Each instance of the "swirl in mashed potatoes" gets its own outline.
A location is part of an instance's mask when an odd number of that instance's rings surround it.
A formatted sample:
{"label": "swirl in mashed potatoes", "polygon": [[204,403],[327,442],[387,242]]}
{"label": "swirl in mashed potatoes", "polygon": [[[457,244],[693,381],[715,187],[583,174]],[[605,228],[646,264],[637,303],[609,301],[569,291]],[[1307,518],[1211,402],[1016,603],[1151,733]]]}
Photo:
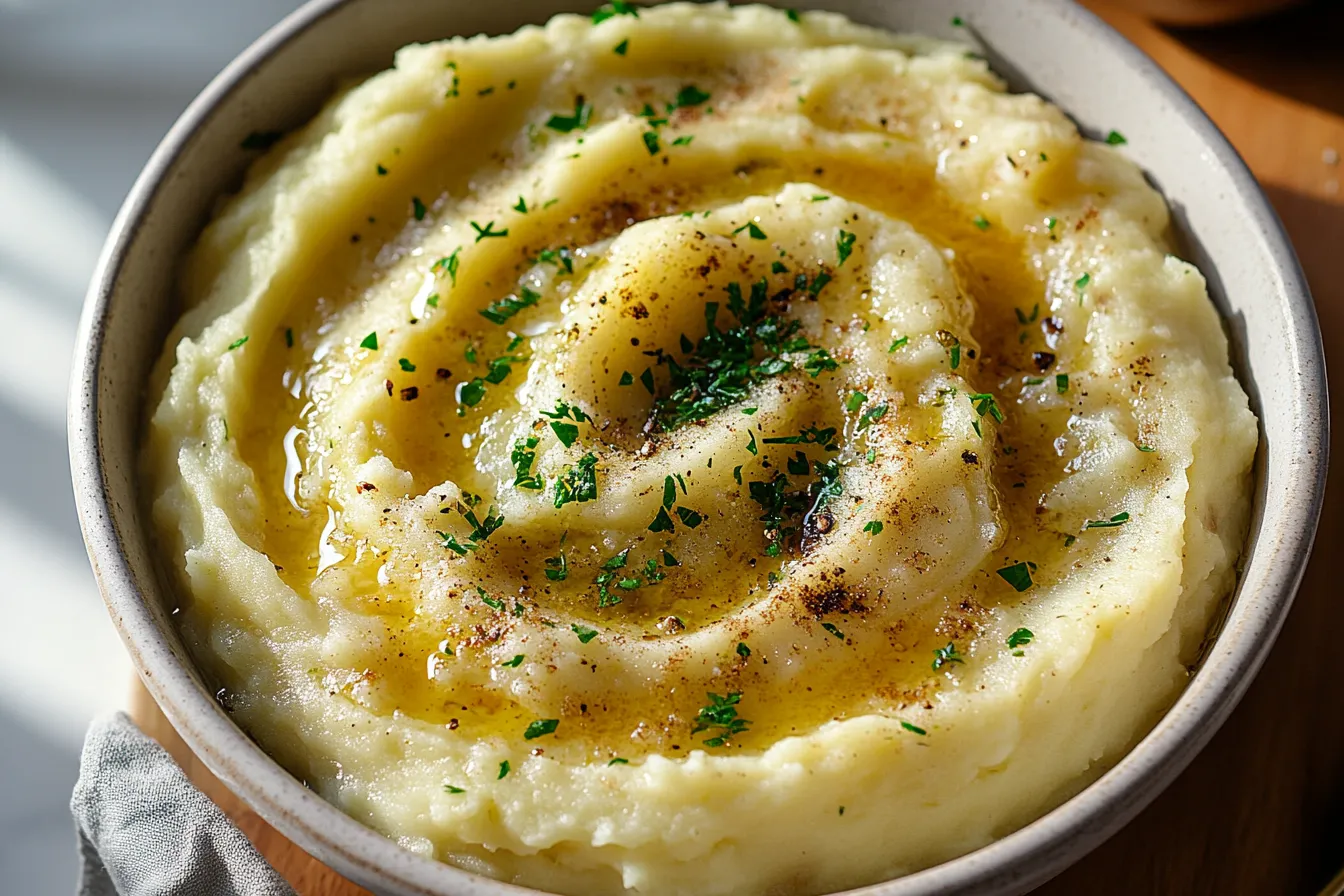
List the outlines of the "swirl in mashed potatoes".
{"label": "swirl in mashed potatoes", "polygon": [[823,892],[905,873],[971,850],[1031,820],[1095,777],[1148,730],[1185,682],[1218,601],[1229,592],[1246,525],[1256,429],[1200,272],[1170,253],[1168,209],[1121,149],[1083,139],[1065,114],[1033,95],[1014,95],[965,47],[862,28],[836,15],[678,4],[637,13],[620,3],[591,20],[567,15],[513,35],[405,47],[392,69],[348,89],[261,160],[201,238],[183,277],[187,309],[157,370],[144,465],[167,558],[182,575],[181,632],[238,723],[291,771],[345,811],[414,850],[489,875],[564,893],[730,894]]}

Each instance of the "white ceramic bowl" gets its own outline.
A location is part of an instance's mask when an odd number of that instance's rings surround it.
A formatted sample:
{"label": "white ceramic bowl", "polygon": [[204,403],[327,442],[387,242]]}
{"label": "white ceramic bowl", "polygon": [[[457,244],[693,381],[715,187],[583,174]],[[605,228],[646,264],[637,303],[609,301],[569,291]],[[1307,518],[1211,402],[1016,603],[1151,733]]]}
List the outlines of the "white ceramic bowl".
{"label": "white ceramic bowl", "polygon": [[[978,41],[992,65],[1018,89],[1036,91],[1064,108],[1093,136],[1118,128],[1129,138],[1125,151],[1144,167],[1170,203],[1189,256],[1206,275],[1231,337],[1233,361],[1261,424],[1253,518],[1239,585],[1196,673],[1174,706],[1138,746],[1090,787],[1038,820],[983,849],[918,873],[856,892],[874,895],[1020,893],[1057,873],[1125,824],[1180,772],[1226,719],[1265,657],[1284,619],[1308,557],[1323,493],[1327,438],[1324,361],[1311,299],[1281,226],[1246,167],[1208,119],[1151,61],[1090,13],[1063,0],[959,0],[956,10],[969,27],[954,30],[945,0],[810,0],[811,7],[845,12],[860,22]],[[237,728],[203,685],[164,610],[169,603],[135,474],[147,375],[178,312],[174,273],[222,194],[236,187],[253,155],[239,146],[249,132],[293,129],[315,113],[341,77],[388,67],[397,46],[458,34],[505,33],[577,6],[565,0],[511,0],[505,4],[454,0],[313,0],[246,50],[194,101],[154,153],[116,220],[85,303],[73,373],[69,425],[74,486],[86,542],[104,598],[145,683],[181,735],[217,775],[276,828],[343,874],[381,894],[500,894],[529,892],[411,854],[323,801],[277,765]]]}

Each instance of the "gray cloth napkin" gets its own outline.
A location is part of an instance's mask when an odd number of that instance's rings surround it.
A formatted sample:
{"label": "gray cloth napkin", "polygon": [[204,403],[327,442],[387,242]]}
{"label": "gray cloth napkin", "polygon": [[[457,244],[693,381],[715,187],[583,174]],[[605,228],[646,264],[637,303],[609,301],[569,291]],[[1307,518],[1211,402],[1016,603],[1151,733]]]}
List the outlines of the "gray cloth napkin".
{"label": "gray cloth napkin", "polygon": [[139,730],[125,714],[119,713],[92,722],[82,753],[80,774],[70,803],[77,824],[82,867],[78,896],[296,896],[290,886],[275,872],[223,812],[188,780],[169,754]]}

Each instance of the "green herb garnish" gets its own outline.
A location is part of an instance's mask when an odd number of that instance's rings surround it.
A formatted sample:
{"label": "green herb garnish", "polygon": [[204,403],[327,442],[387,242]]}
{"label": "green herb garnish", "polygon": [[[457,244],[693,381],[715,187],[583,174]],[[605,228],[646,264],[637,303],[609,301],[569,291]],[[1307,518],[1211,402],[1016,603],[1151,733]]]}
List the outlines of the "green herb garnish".
{"label": "green herb garnish", "polygon": [[1018,628],[1007,637],[1007,646],[1011,649],[1016,649],[1024,646],[1030,643],[1034,637],[1034,633],[1030,630],[1026,628]]}
{"label": "green herb garnish", "polygon": [[1114,528],[1122,525],[1130,520],[1130,513],[1121,511],[1107,520],[1090,520],[1085,523],[1084,529]]}
{"label": "green herb garnish", "polygon": [[1033,586],[1031,565],[1026,562],[1019,562],[995,571],[998,575],[1018,592],[1024,592]]}
{"label": "green herb garnish", "polygon": [[722,696],[712,693],[706,694],[710,702],[699,709],[695,726],[692,730],[692,734],[711,729],[717,729],[721,732],[714,737],[705,740],[704,745],[712,747],[718,747],[726,745],[732,737],[747,730],[751,722],[739,717],[737,708],[743,694],[735,692]]}
{"label": "green herb garnish", "polygon": [[931,665],[932,669],[936,671],[946,666],[956,664],[964,664],[964,659],[960,654],[956,646],[953,642],[949,642],[946,646],[935,649],[934,654],[935,655]]}
{"label": "green herb garnish", "polygon": [[531,722],[528,726],[523,735],[526,740],[532,740],[555,732],[558,727],[559,719],[542,719]]}

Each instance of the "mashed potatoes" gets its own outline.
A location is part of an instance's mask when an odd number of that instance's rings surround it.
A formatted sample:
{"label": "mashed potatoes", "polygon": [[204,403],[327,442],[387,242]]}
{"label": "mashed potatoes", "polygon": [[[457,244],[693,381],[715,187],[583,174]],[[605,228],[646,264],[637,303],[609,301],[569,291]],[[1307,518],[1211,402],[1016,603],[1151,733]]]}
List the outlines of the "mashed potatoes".
{"label": "mashed potatoes", "polygon": [[833,15],[678,5],[634,13],[622,4],[592,19],[566,16],[510,36],[406,47],[392,69],[346,91],[263,158],[203,235],[183,278],[187,310],[156,373],[144,464],[167,560],[182,576],[181,632],[236,721],[292,771],[342,809],[415,851],[497,877],[563,893],[745,894],[826,892],[901,874],[968,852],[1026,823],[1093,778],[1145,733],[1183,685],[1217,602],[1229,592],[1245,528],[1256,429],[1200,272],[1169,252],[1167,208],[1120,149],[1083,140],[1063,113],[1034,96],[1013,95],[965,48],[870,30]]}

